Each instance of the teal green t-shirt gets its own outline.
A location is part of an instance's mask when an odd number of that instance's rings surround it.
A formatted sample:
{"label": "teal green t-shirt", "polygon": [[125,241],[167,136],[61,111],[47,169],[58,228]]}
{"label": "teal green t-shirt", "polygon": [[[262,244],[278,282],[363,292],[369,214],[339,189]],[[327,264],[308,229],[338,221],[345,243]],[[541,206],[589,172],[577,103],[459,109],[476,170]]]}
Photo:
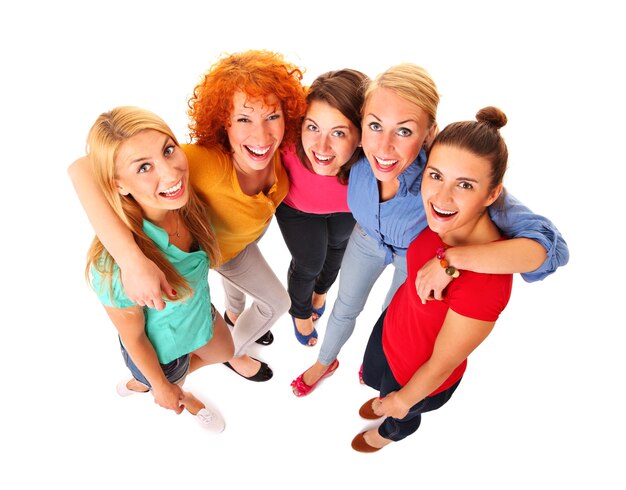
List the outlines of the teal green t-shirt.
{"label": "teal green t-shirt", "polygon": [[[209,259],[203,250],[187,253],[169,243],[168,232],[144,219],[143,229],[178,271],[188,282],[193,292],[192,297],[179,301],[166,301],[166,307],[160,311],[153,308],[144,307],[145,327],[147,336],[154,347],[160,363],[165,364],[193,351],[204,345],[212,338],[213,330],[210,295],[208,283]],[[119,269],[115,264],[112,279],[112,295],[109,284],[97,270],[92,267],[92,284],[97,295],[104,305],[119,308],[125,308],[137,305],[126,296],[121,283]]]}

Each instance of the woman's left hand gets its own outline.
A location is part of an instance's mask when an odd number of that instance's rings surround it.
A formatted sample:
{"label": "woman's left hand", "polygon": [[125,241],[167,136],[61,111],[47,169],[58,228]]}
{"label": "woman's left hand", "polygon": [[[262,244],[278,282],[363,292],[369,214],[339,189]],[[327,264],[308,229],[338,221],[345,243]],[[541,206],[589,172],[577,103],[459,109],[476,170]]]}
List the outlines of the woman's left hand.
{"label": "woman's left hand", "polygon": [[441,300],[443,291],[448,285],[452,281],[452,277],[445,273],[445,270],[441,267],[439,259],[435,257],[427,262],[418,272],[416,277],[415,286],[417,294],[424,305],[428,299]]}
{"label": "woman's left hand", "polygon": [[411,406],[406,404],[402,399],[398,392],[391,392],[381,399],[377,399],[373,402],[372,407],[374,411],[377,415],[399,419],[404,418],[408,413]]}

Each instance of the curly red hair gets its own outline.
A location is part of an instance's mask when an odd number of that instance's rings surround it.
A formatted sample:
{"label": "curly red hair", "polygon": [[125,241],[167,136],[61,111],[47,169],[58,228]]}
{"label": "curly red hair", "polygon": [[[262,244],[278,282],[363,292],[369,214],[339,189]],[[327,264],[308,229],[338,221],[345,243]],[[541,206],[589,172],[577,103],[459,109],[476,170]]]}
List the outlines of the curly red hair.
{"label": "curly red hair", "polygon": [[227,55],[213,64],[200,82],[194,89],[193,96],[188,100],[190,121],[189,126],[192,140],[201,145],[209,147],[219,145],[227,152],[231,151],[226,130],[233,108],[233,95],[240,90],[251,99],[261,99],[265,101],[272,95],[276,96],[280,101],[285,120],[285,132],[282,144],[294,144],[298,138],[300,122],[306,110],[306,91],[302,84],[303,70],[285,60],[283,54],[262,50],[249,50],[244,52]]}

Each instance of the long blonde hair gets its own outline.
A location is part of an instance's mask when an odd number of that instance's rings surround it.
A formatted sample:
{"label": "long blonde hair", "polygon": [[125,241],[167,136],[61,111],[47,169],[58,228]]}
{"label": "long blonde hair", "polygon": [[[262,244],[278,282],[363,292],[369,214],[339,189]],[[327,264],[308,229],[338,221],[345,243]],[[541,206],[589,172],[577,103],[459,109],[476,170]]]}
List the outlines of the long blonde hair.
{"label": "long blonde hair", "polygon": [[[122,106],[100,115],[90,130],[87,139],[87,154],[96,181],[115,213],[130,229],[137,244],[146,257],[151,260],[161,269],[170,285],[176,289],[176,296],[165,294],[171,300],[182,299],[190,295],[191,291],[187,282],[146,234],[143,230],[143,211],[141,207],[131,195],[124,196],[119,193],[115,184],[116,174],[115,161],[122,143],[144,130],[152,129],[168,136],[178,145],[178,141],[167,124],[155,114],[144,109],[130,106]],[[198,245],[207,255],[212,264],[219,262],[219,251],[214,233],[210,224],[209,208],[189,186],[189,200],[179,211],[181,219]],[[88,279],[93,266],[108,279],[110,286],[114,261],[96,235],[87,254],[86,276]]]}

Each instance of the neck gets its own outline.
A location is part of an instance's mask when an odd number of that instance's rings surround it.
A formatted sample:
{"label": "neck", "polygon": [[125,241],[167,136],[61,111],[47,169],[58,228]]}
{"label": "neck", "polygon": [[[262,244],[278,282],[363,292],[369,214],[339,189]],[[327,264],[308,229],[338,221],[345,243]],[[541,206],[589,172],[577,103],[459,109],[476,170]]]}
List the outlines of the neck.
{"label": "neck", "polygon": [[149,212],[144,211],[144,217],[151,222],[157,226],[164,229],[169,233],[176,232],[176,224],[177,220],[178,210],[152,210]]}
{"label": "neck", "polygon": [[475,221],[467,224],[457,229],[444,233],[438,235],[444,243],[449,246],[455,246],[478,245],[492,242],[501,238],[501,233],[489,216],[487,210]]}
{"label": "neck", "polygon": [[397,193],[400,185],[398,177],[390,181],[378,181],[379,193],[379,198],[380,202],[384,202],[389,200],[393,198]]}

